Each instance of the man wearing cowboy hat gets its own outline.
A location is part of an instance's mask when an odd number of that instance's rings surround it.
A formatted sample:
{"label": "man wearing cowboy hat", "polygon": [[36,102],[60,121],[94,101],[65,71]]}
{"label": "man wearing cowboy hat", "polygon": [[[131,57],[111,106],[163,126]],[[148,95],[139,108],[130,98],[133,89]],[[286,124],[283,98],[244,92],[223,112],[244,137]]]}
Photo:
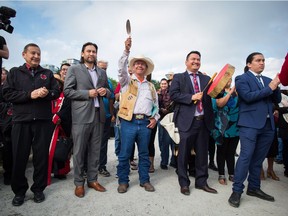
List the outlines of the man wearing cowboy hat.
{"label": "man wearing cowboy hat", "polygon": [[146,76],[152,73],[154,66],[153,62],[148,58],[144,56],[132,57],[129,62],[129,68],[132,69],[133,74],[131,78],[127,71],[128,67],[128,59],[132,42],[130,36],[125,42],[125,49],[123,54],[119,61],[119,71],[118,75],[122,93],[118,115],[121,119],[121,149],[118,157],[119,163],[117,167],[117,174],[119,178],[118,181],[119,185],[117,189],[119,193],[126,193],[129,185],[129,161],[134,143],[137,143],[139,158],[139,163],[138,167],[139,171],[140,186],[143,187],[147,191],[151,192],[155,191],[154,187],[151,185],[149,175],[148,173],[150,165],[148,148],[150,135],[152,130],[156,125],[159,118],[158,109],[158,100],[156,91],[153,84],[146,80]]}

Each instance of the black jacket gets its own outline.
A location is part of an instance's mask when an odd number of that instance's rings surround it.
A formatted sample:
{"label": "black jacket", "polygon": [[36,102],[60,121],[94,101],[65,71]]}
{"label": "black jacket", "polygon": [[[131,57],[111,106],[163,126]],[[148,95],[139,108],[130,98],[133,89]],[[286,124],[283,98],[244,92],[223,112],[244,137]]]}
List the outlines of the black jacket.
{"label": "black jacket", "polygon": [[[58,84],[56,80],[53,75],[53,72],[40,66],[37,67],[34,76],[31,75],[31,73],[26,66],[26,64],[19,67],[12,68],[8,74],[6,82],[5,82],[2,90],[4,99],[9,102],[13,103],[13,118],[12,118],[14,122],[19,122],[37,120],[51,120],[52,116],[51,105],[51,101],[59,97],[60,91]],[[49,91],[48,95],[44,98],[31,99],[31,92],[36,89],[41,87],[46,87]]]}
{"label": "black jacket", "polygon": [[[187,72],[175,74],[173,78],[169,92],[171,99],[175,102],[175,106],[173,120],[175,122],[175,126],[178,127],[179,131],[184,131],[184,132],[189,130],[192,124],[194,117],[195,110],[197,105],[192,100],[192,95],[195,94],[194,90],[189,73]],[[214,128],[214,115],[212,106],[212,102],[211,98],[207,93],[208,88],[207,87],[203,94],[202,101],[204,112],[204,121],[207,129],[210,131]],[[198,72],[200,83],[201,88],[204,89],[207,84],[209,83],[210,77],[199,72]]]}

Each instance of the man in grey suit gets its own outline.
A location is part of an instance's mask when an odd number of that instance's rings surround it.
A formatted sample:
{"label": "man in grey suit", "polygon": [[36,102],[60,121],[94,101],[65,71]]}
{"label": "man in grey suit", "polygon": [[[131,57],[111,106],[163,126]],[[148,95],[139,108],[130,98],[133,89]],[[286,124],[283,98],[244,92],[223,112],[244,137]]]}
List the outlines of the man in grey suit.
{"label": "man in grey suit", "polygon": [[107,190],[97,182],[101,142],[105,120],[105,111],[103,101],[103,97],[110,97],[107,75],[105,71],[97,67],[97,52],[98,48],[96,44],[87,41],[82,47],[80,64],[70,67],[66,76],[64,86],[64,92],[65,96],[71,99],[72,123],[72,135],[74,144],[73,149],[74,182],[75,186],[75,195],[80,198],[85,196],[85,192],[84,187],[85,179],[83,175],[84,165],[84,160],[87,160],[87,182],[89,188],[93,188],[97,191],[103,192]]}

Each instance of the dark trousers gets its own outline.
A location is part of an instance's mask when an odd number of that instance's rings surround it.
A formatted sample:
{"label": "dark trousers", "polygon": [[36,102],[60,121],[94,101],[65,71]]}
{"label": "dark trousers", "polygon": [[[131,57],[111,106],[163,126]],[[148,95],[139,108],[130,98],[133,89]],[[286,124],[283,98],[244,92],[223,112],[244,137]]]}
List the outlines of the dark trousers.
{"label": "dark trousers", "polygon": [[151,133],[149,145],[148,148],[149,146],[149,157],[154,157],[155,155],[155,147],[154,143],[157,130],[157,125],[152,129]]}
{"label": "dark trousers", "polygon": [[261,170],[262,168],[262,164],[268,152],[274,138],[274,131],[271,126],[270,119],[267,119],[265,126],[261,129],[248,128],[244,127],[240,127],[239,130],[240,141],[241,145],[240,154],[236,164],[233,187],[233,191],[238,193],[242,193],[244,188],[244,182],[246,179],[249,172],[248,181],[248,189],[252,190],[259,189],[261,184],[260,177]]}
{"label": "dark trousers", "polygon": [[12,172],[13,161],[12,150],[11,132],[11,128],[2,133],[4,147],[3,148],[3,160],[4,178],[10,181],[11,180]]}
{"label": "dark trousers", "polygon": [[239,138],[240,137],[235,137],[227,138],[225,137],[224,136],[222,145],[218,145],[217,147],[217,151],[216,160],[217,158],[218,171],[219,175],[225,175],[225,162],[226,162],[229,176],[230,175],[234,175],[235,159],[235,152],[238,144]]}
{"label": "dark trousers", "polygon": [[102,169],[106,169],[107,159],[108,143],[109,137],[110,139],[111,129],[111,118],[113,117],[107,117],[104,126],[104,130],[102,139],[100,153],[99,166],[99,170]]}
{"label": "dark trousers", "polygon": [[29,122],[15,123],[12,128],[12,140],[13,160],[13,164],[11,184],[12,189],[15,195],[25,195],[25,194],[29,187],[25,172],[30,153],[32,146],[33,160],[33,168],[34,166],[33,179],[34,183],[31,187],[31,192],[43,192],[47,185],[48,161],[49,147],[51,139],[53,128],[52,121],[33,121]]}
{"label": "dark trousers", "polygon": [[209,136],[209,144],[208,148],[209,156],[209,163],[214,163],[215,151],[216,147],[215,146],[215,141],[213,137],[211,136]]}
{"label": "dark trousers", "polygon": [[190,157],[192,147],[194,147],[196,153],[195,164],[196,177],[195,180],[195,186],[199,187],[203,187],[207,184],[208,174],[208,153],[209,133],[208,129],[207,129],[203,120],[198,120],[194,119],[192,125],[188,131],[179,131],[181,139],[179,144],[178,163],[178,180],[181,187],[190,185],[190,181],[188,175],[187,169],[188,161]]}
{"label": "dark trousers", "polygon": [[283,144],[283,149],[282,154],[283,152],[283,160],[284,170],[285,174],[288,174],[288,138],[282,138]]}

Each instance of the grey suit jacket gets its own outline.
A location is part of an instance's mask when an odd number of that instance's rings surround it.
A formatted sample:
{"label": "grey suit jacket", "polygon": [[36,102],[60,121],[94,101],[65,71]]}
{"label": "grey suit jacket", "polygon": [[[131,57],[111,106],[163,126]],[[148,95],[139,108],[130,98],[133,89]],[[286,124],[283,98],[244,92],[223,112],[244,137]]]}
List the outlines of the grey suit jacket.
{"label": "grey suit jacket", "polygon": [[[64,96],[71,99],[72,124],[81,124],[92,123],[95,116],[95,112],[94,99],[89,97],[89,90],[94,89],[93,82],[88,70],[84,64],[74,65],[69,68],[67,74],[65,78],[64,87]],[[109,98],[111,93],[109,89],[108,80],[106,72],[100,68],[96,67],[96,72],[98,76],[98,80],[96,88],[102,87],[106,88],[107,93],[105,97]],[[98,98],[100,106],[100,122],[104,123],[106,118],[105,117],[105,110],[103,102],[103,98],[99,96]]]}

